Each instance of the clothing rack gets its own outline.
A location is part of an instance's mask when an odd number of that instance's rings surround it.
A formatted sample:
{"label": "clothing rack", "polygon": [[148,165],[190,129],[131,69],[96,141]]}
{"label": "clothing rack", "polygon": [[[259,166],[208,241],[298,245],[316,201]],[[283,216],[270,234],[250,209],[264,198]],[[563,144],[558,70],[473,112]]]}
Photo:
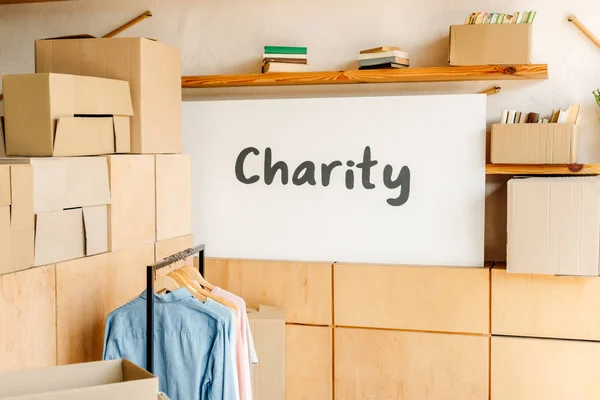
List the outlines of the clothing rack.
{"label": "clothing rack", "polygon": [[148,372],[153,373],[154,367],[154,344],[153,340],[154,332],[154,282],[156,278],[156,271],[166,267],[178,261],[183,260],[199,252],[199,268],[200,274],[204,275],[204,255],[205,245],[201,244],[192,248],[187,249],[167,257],[162,260],[151,265],[147,266],[147,286],[146,291],[147,305],[146,309],[147,313],[146,364],[146,368]]}

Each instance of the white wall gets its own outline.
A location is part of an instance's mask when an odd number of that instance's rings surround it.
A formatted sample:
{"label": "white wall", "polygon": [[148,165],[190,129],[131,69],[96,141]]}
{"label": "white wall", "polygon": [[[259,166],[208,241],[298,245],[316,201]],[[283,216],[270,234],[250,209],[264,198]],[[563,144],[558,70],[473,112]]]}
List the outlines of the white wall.
{"label": "white wall", "polygon": [[[580,152],[582,162],[600,162],[600,108],[595,104],[591,91],[600,85],[600,50],[565,19],[572,12],[600,37],[600,8],[594,0],[255,0],[76,0],[66,2],[0,6],[0,73],[32,72],[34,67],[33,41],[37,38],[86,32],[96,35],[102,35],[141,12],[150,9],[154,16],[128,31],[127,35],[152,37],[182,49],[184,75],[255,72],[259,70],[262,48],[265,44],[306,45],[309,49],[309,62],[313,71],[352,68],[359,49],[383,45],[396,45],[412,53],[413,66],[445,65],[447,55],[447,36],[449,24],[461,24],[468,13],[478,10],[510,12],[526,8],[538,9],[534,32],[534,62],[550,64],[550,81],[502,82],[503,92],[488,99],[488,122],[497,120],[501,109],[509,107],[549,114],[552,108],[566,107],[571,103],[582,103],[583,113]],[[367,94],[455,92],[469,92],[488,88],[495,83],[455,83],[449,84],[360,85],[326,87],[209,89],[197,90],[185,94],[197,97],[248,97]]]}

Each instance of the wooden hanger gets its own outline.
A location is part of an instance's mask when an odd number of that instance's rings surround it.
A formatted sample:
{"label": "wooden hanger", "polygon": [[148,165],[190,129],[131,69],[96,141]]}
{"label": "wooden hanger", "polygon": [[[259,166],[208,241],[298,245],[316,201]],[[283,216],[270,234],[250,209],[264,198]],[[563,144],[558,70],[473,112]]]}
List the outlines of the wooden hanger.
{"label": "wooden hanger", "polygon": [[160,278],[159,278],[155,281],[154,286],[156,293],[159,294],[163,292],[168,290],[172,292],[180,288],[179,284],[172,278],[166,275]]}
{"label": "wooden hanger", "polygon": [[180,287],[184,287],[188,289],[193,296],[197,299],[202,302],[205,302],[207,298],[204,294],[202,294],[197,291],[185,280],[183,276],[176,271],[174,271],[167,275],[169,276],[177,282],[180,286]]}
{"label": "wooden hanger", "polygon": [[189,275],[201,285],[210,291],[212,291],[215,287],[215,286],[209,283],[196,268],[189,266],[183,266],[181,269],[187,273]]}
{"label": "wooden hanger", "polygon": [[239,311],[238,310],[237,306],[232,302],[215,295],[204,288],[189,275],[186,271],[182,269],[178,269],[177,273],[181,275],[188,283],[191,286],[199,293],[235,311]]}

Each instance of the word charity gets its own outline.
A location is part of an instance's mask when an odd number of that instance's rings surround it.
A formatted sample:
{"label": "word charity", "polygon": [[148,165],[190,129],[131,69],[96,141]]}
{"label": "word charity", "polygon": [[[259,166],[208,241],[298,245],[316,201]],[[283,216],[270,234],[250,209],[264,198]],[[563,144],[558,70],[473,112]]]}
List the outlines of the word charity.
{"label": "word charity", "polygon": [[[410,169],[405,165],[395,174],[392,165],[386,164],[383,170],[382,177],[383,183],[388,189],[397,190],[397,196],[388,198],[387,203],[392,206],[401,206],[408,201],[410,190]],[[371,180],[372,168],[380,162],[372,159],[370,146],[365,146],[362,161],[357,163],[351,160],[346,161],[345,178],[345,187],[350,190],[355,189],[355,169],[360,171],[362,185],[364,189],[373,189],[377,186]],[[273,162],[273,156],[271,148],[267,147],[264,152],[264,164],[263,177],[265,184],[270,185],[274,182],[278,171],[280,176],[281,184],[288,185],[290,169],[285,161],[279,161]],[[238,181],[245,184],[254,184],[261,179],[259,175],[246,170],[243,165],[249,156],[260,156],[260,151],[253,147],[247,147],[240,152],[235,162],[235,173]],[[304,161],[295,168],[292,174],[291,184],[298,186],[308,184],[313,186],[317,184],[317,165],[311,161]],[[328,163],[321,163],[320,168],[320,182],[323,187],[327,187],[330,183],[332,175],[336,174],[334,170],[339,167],[343,167],[343,163],[339,160],[335,160]]]}

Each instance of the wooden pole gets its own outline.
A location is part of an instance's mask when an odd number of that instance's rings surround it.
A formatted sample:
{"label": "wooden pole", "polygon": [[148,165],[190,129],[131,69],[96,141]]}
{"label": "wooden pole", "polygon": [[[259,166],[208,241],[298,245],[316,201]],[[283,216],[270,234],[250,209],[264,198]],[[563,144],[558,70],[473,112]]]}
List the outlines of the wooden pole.
{"label": "wooden pole", "polygon": [[501,91],[501,87],[496,86],[489,89],[479,92],[480,94],[493,95],[498,93]]}
{"label": "wooden pole", "polygon": [[146,11],[135,18],[119,27],[107,34],[102,37],[105,38],[111,38],[115,36],[125,30],[140,22],[145,19],[149,17],[152,17],[152,13],[150,11]]}
{"label": "wooden pole", "polygon": [[568,21],[572,23],[580,30],[593,42],[600,48],[600,40],[588,29],[577,19],[575,15],[571,15],[568,17]]}

